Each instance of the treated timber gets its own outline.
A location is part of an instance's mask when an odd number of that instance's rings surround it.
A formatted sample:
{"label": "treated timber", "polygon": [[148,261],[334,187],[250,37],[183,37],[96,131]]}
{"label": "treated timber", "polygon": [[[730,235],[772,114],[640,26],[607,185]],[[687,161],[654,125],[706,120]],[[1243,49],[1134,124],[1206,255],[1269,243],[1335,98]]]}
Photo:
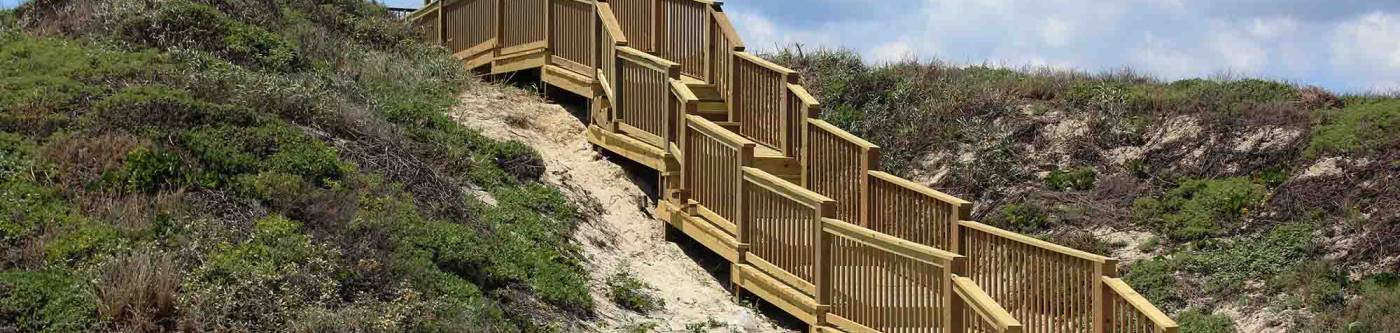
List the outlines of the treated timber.
{"label": "treated timber", "polygon": [[[821,103],[799,83],[797,72],[749,53],[719,2],[704,0],[453,0],[431,3],[405,17],[426,40],[444,45],[468,69],[487,67],[496,74],[538,69],[542,83],[590,99],[586,139],[592,144],[658,171],[661,198],[655,207],[658,218],[732,263],[731,275],[737,292],[749,292],[810,324],[812,332],[974,331],[979,332],[1057,332],[1070,330],[1099,333],[1176,333],[1178,325],[1116,276],[1118,261],[969,220],[972,202],[879,170],[879,146],[818,119]],[[688,157],[686,136],[698,134],[709,144]],[[720,172],[730,175],[691,185],[686,180]],[[835,305],[852,307],[850,316],[836,314]],[[1084,319],[1073,328],[1063,323],[1065,317]],[[707,203],[695,200],[702,191]]]}

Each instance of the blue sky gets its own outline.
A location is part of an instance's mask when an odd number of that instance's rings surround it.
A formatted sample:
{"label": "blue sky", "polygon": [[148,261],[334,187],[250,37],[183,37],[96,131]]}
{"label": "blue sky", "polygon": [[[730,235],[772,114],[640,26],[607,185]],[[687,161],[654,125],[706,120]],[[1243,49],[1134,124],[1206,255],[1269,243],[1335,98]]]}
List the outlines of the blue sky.
{"label": "blue sky", "polygon": [[750,48],[768,49],[799,42],[810,47],[845,47],[859,52],[869,62],[893,61],[913,57],[924,60],[935,59],[965,64],[984,63],[1011,67],[1032,66],[1101,71],[1126,67],[1165,79],[1214,76],[1228,74],[1277,79],[1349,92],[1400,91],[1400,0],[982,0],[733,0],[724,6]]}
{"label": "blue sky", "polygon": [[[1223,73],[1283,80],[1348,92],[1400,92],[1400,0],[728,0],[724,6],[751,49],[763,50],[798,42],[810,47],[837,47],[853,49],[872,64],[909,58],[934,59],[965,64],[989,64],[1012,67],[1033,66],[1099,71],[1126,67],[1165,79],[1215,76]],[[421,7],[421,0],[387,0],[390,6]],[[13,6],[21,0],[0,0],[0,7]]]}

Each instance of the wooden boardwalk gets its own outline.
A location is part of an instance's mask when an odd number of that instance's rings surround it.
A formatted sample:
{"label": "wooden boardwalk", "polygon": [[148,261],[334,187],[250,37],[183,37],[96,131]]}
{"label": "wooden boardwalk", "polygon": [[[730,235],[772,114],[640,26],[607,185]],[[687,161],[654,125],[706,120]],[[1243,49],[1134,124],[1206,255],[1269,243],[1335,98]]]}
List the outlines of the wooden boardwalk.
{"label": "wooden boardwalk", "polygon": [[820,105],[798,82],[798,73],[749,53],[717,1],[696,0],[438,0],[405,18],[428,40],[449,49],[466,67],[498,73],[537,69],[546,84],[590,99],[588,141],[658,171],[661,197],[656,206],[663,220],[731,262],[735,291],[752,293],[810,324],[813,332],[1174,332],[1178,325],[1117,278],[1116,261],[968,220],[971,203],[881,171],[878,166],[879,147],[816,118]]}

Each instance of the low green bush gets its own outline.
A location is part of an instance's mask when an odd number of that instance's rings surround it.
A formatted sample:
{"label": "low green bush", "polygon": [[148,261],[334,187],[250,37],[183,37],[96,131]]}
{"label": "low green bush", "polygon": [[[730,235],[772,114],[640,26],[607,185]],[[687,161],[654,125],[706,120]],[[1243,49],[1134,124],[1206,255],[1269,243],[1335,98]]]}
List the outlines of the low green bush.
{"label": "low green bush", "polygon": [[1312,128],[1312,133],[1306,153],[1313,156],[1324,154],[1343,154],[1360,151],[1367,151],[1392,146],[1400,142],[1400,114],[1400,100],[1381,101],[1350,104],[1342,109],[1325,110],[1319,112],[1325,120]]}
{"label": "low green bush", "polygon": [[534,181],[539,179],[543,174],[545,167],[541,156],[532,148],[518,141],[509,141],[493,146],[492,153],[495,164],[501,169],[519,181]]}
{"label": "low green bush", "polygon": [[1126,268],[1126,272],[1123,277],[1126,282],[1155,305],[1167,309],[1173,309],[1185,305],[1185,298],[1181,293],[1182,285],[1177,279],[1180,263],[1170,258],[1162,257],[1158,257],[1136,262]]}
{"label": "low green bush", "polygon": [[1395,273],[1381,273],[1367,279],[1361,286],[1357,297],[1349,301],[1343,313],[1343,331],[1349,333],[1387,332],[1400,326],[1400,280]]}
{"label": "low green bush", "polygon": [[1097,173],[1092,167],[1080,167],[1067,170],[1059,169],[1052,171],[1045,179],[1046,186],[1057,191],[1081,191],[1093,189],[1096,181]]}
{"label": "low green bush", "polygon": [[186,132],[182,140],[196,158],[225,181],[234,175],[264,171],[273,171],[296,175],[313,184],[321,184],[339,179],[352,170],[350,166],[339,159],[338,152],[321,141],[315,139],[295,128],[277,123],[269,123],[255,127],[236,127],[230,126],[204,127]]}
{"label": "low green bush", "polygon": [[620,271],[608,276],[605,282],[607,294],[610,300],[625,309],[644,313],[658,310],[664,307],[665,301],[651,294],[651,287],[625,271]]}
{"label": "low green bush", "polygon": [[1037,203],[1033,202],[1024,202],[1008,204],[1001,207],[999,215],[991,219],[992,223],[1013,231],[1032,233],[1046,230],[1051,227],[1051,222],[1044,208]]}
{"label": "low green bush", "polygon": [[1178,320],[1181,332],[1194,333],[1231,333],[1236,332],[1234,322],[1230,317],[1223,315],[1213,314],[1207,311],[1193,308],[1178,314]]}
{"label": "low green bush", "polygon": [[1265,195],[1265,187],[1252,183],[1248,178],[1237,177],[1213,180],[1187,180],[1158,198],[1142,197],[1133,202],[1133,214],[1137,223],[1154,228],[1161,234],[1172,240],[1183,241],[1198,240],[1213,236],[1226,235],[1233,231],[1250,209],[1261,203]]}
{"label": "low green bush", "polygon": [[72,332],[86,332],[95,328],[98,322],[94,291],[84,279],[59,271],[12,271],[0,272],[0,322],[5,322],[0,326],[24,332],[42,332],[49,333]]}
{"label": "low green bush", "polygon": [[184,185],[181,176],[183,175],[181,158],[177,155],[164,151],[154,151],[144,148],[139,148],[127,153],[123,169],[115,177],[126,189],[136,191],[152,193],[166,187],[176,187]]}
{"label": "low green bush", "polygon": [[165,3],[152,13],[132,17],[118,24],[118,33],[124,40],[160,48],[179,47],[194,48],[217,53],[236,63],[255,66],[275,71],[295,71],[305,67],[305,60],[298,55],[297,47],[281,36],[265,29],[235,20],[212,6],[184,1],[173,1]]}
{"label": "low green bush", "polygon": [[1269,285],[1285,295],[1297,305],[1309,307],[1315,312],[1329,312],[1337,310],[1344,305],[1348,280],[1344,272],[1336,268],[1331,261],[1308,261],[1296,267],[1291,271],[1281,274],[1269,281]]}

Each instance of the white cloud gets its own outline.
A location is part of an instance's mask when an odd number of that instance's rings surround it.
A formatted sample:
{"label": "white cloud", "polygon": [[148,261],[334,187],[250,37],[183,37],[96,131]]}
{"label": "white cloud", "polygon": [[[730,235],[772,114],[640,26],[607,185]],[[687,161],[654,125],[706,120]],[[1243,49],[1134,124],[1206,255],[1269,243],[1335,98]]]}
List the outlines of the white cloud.
{"label": "white cloud", "polygon": [[1400,16],[1377,12],[1363,15],[1339,24],[1335,29],[1332,44],[1333,66],[1336,71],[1350,74],[1364,81],[1374,89],[1385,89],[1400,86]]}
{"label": "white cloud", "polygon": [[872,49],[865,58],[876,63],[889,63],[912,59],[917,59],[917,54],[911,44],[906,41],[901,40],[883,44]]}
{"label": "white cloud", "polygon": [[1071,27],[1063,19],[1053,18],[1047,18],[1041,26],[1041,33],[1043,41],[1049,46],[1058,47],[1065,46],[1072,37]]}

